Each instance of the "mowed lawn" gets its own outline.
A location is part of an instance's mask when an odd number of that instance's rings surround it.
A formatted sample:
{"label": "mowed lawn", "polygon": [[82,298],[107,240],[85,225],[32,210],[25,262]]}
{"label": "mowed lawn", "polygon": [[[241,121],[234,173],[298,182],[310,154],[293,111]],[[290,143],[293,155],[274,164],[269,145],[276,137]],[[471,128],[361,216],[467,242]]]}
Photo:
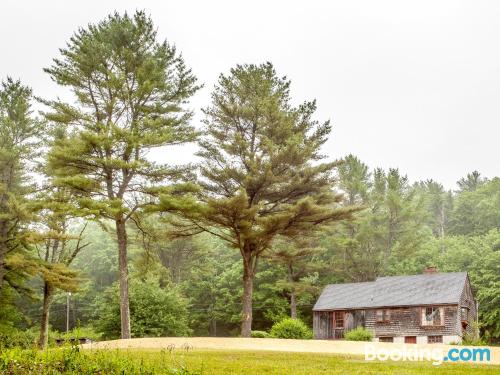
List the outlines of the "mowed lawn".
{"label": "mowed lawn", "polygon": [[[500,366],[443,364],[437,367],[428,362],[366,362],[363,357],[353,356],[311,353],[298,353],[288,352],[212,350],[199,351],[195,350],[184,352],[179,350],[169,355],[172,366],[176,368],[184,368],[196,374],[288,374],[354,374],[358,375],[367,374],[491,374],[500,374]],[[129,352],[130,355],[153,359],[158,355],[150,352]]]}
{"label": "mowed lawn", "polygon": [[246,374],[302,374],[306,375],[317,374],[392,374],[396,375],[413,374],[500,374],[500,366],[457,364],[443,364],[437,367],[428,362],[366,362],[361,356],[331,354],[240,350],[180,349],[170,350],[116,349],[83,350],[66,348],[42,351],[32,350],[13,350],[0,352],[0,374],[36,374],[43,375],[56,374],[103,375],[124,374],[128,375],[139,374],[215,375]]}

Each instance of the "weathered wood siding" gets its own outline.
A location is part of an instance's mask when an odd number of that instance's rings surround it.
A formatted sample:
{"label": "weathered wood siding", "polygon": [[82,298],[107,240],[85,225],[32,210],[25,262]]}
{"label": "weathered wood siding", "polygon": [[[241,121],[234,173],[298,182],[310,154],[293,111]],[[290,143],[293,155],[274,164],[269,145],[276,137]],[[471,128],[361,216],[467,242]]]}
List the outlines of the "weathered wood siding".
{"label": "weathered wood siding", "polygon": [[373,331],[376,337],[382,336],[397,337],[405,336],[452,335],[457,335],[457,323],[458,308],[456,305],[448,306],[442,306],[436,305],[435,307],[443,307],[444,315],[444,326],[421,326],[421,307],[412,307],[390,308],[390,322],[376,322],[376,313],[377,309],[372,309],[366,310],[366,328]]}
{"label": "weathered wood siding", "polygon": [[[475,301],[470,282],[468,276],[461,296],[460,303],[460,307],[466,307],[468,310],[468,316],[462,316],[462,312],[459,308],[457,319],[457,331],[459,335],[463,336],[467,334],[471,335],[475,335],[474,328],[474,322],[476,321],[477,317],[476,301]],[[467,327],[463,330],[462,321],[468,321]]]}
{"label": "weathered wood siding", "polygon": [[333,328],[333,311],[313,311],[313,330],[314,338],[319,339],[341,339],[346,332],[359,326],[364,327],[365,323],[365,310],[344,310],[344,328]]}
{"label": "weathered wood siding", "polygon": [[333,338],[332,334],[333,322],[333,311],[313,311],[313,333],[315,339],[329,339]]}
{"label": "weathered wood siding", "polygon": [[437,305],[432,307],[443,307],[444,317],[444,325],[440,326],[422,326],[421,321],[422,307],[397,307],[385,309],[390,311],[390,321],[386,322],[376,322],[376,313],[377,309],[355,310],[343,310],[345,319],[343,330],[333,329],[333,311],[314,311],[313,316],[313,331],[315,339],[329,339],[342,338],[345,332],[358,327],[363,327],[373,332],[376,337],[385,336],[392,337],[442,335],[442,336],[461,335],[460,311],[458,305],[441,306]]}

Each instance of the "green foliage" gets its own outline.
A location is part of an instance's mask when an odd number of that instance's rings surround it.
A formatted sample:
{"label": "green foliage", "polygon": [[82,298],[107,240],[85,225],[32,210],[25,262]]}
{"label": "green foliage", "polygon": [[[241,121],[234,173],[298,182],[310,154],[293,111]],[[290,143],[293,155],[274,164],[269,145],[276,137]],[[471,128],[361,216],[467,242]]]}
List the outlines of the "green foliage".
{"label": "green foliage", "polygon": [[312,339],[312,332],[301,320],[289,318],[285,318],[279,322],[275,323],[272,327],[270,331],[270,337],[276,338],[291,339]]}
{"label": "green foliage", "polygon": [[0,352],[5,348],[34,348],[37,342],[39,334],[39,328],[26,329],[22,330],[20,329],[12,328],[7,330],[3,328],[0,332]]}
{"label": "green foliage", "polygon": [[33,116],[31,108],[33,97],[31,89],[14,80],[8,78],[0,84],[0,294],[5,287],[13,288],[21,292],[27,292],[24,283],[25,279],[38,271],[38,267],[25,267],[25,261],[31,264],[33,260],[29,253],[32,240],[29,228],[34,216],[27,199],[34,190],[29,177],[34,168],[34,163],[39,155],[40,138],[43,134],[44,124]]}
{"label": "green foliage", "polygon": [[[186,103],[199,88],[196,79],[174,46],[159,39],[152,20],[140,11],[131,15],[114,13],[102,21],[79,29],[46,71],[55,82],[75,95],[69,102],[47,100],[46,124],[32,115],[32,89],[8,77],[0,85],[0,333],[2,345],[32,346],[35,329],[31,327],[40,320],[39,302],[24,297],[43,288],[52,326],[61,329],[65,326],[65,297],[56,289],[80,291],[72,297],[70,323],[89,325],[94,314],[96,327],[108,337],[117,337],[120,328],[117,285],[118,274],[122,291],[127,291],[127,270],[138,276],[131,289],[134,336],[183,335],[193,332],[202,335],[235,335],[241,320],[246,325],[241,334],[249,335],[251,327],[265,330],[288,314],[308,319],[320,286],[331,282],[366,281],[383,275],[420,273],[427,264],[437,266],[440,271],[468,271],[479,306],[480,331],[486,341],[500,340],[500,177],[488,179],[475,170],[457,182],[458,190],[446,190],[439,182],[428,180],[412,184],[398,168],[371,169],[354,155],[348,155],[340,162],[326,162],[320,152],[331,131],[330,123],[315,121],[316,102],[292,103],[289,79],[278,76],[272,64],[239,65],[220,76],[205,114],[202,139],[190,122],[192,115]],[[154,163],[147,155],[152,148],[169,152],[169,147],[199,140],[200,170]],[[46,174],[43,186],[36,186],[29,177],[34,171]],[[123,262],[118,273],[117,241],[124,259],[132,259],[131,265]],[[93,220],[83,237],[81,232],[89,218]],[[83,284],[76,269],[90,280]],[[86,253],[80,254],[80,246],[89,243]],[[94,337],[91,326],[85,335]]]}
{"label": "green foliage", "polygon": [[[130,286],[130,310],[132,321],[131,327],[132,337],[184,336],[189,334],[188,322],[187,301],[180,294],[177,287],[170,285],[161,285],[157,279],[149,278],[145,280],[132,279]],[[118,287],[116,283],[95,300],[96,330],[103,334],[103,338],[117,338],[120,334],[120,317],[118,299]]]}
{"label": "green foliage", "polygon": [[319,289],[316,284],[318,280],[318,271],[322,270],[325,266],[321,260],[321,255],[326,249],[317,246],[317,240],[305,237],[300,239],[298,238],[293,241],[287,240],[283,238],[278,238],[274,243],[265,256],[272,262],[282,267],[284,276],[275,283],[289,296],[290,302],[290,317],[297,318],[298,305],[312,302]]}
{"label": "green foliage", "polygon": [[136,199],[128,200],[123,198],[128,194],[146,194],[155,190],[160,182],[179,177],[179,169],[157,164],[145,157],[148,149],[194,141],[197,133],[188,123],[192,113],[182,107],[197,89],[196,80],[173,45],[158,41],[156,29],[151,19],[142,12],[136,12],[132,16],[115,13],[99,23],[78,30],[61,53],[61,57],[53,60],[53,65],[45,70],[55,82],[70,89],[75,95],[76,105],[55,101],[45,102],[52,110],[44,115],[63,131],[49,155],[48,166],[60,184],[78,191],[81,196],[80,204],[100,217],[128,219],[128,213],[143,207]]}
{"label": "green foliage", "polygon": [[109,221],[104,221],[99,227],[98,223],[92,222],[89,223],[84,233],[84,242],[89,244],[86,250],[75,259],[74,266],[82,271],[82,276],[88,279],[92,280],[92,287],[93,291],[100,292],[107,288],[117,280],[118,258],[116,248],[116,243],[111,234],[112,229],[109,228]]}
{"label": "green foliage", "polygon": [[373,337],[373,333],[361,327],[358,327],[345,333],[345,337],[344,335],[345,340],[352,341],[372,341]]}
{"label": "green foliage", "polygon": [[212,105],[205,109],[205,135],[200,141],[200,187],[191,200],[185,197],[179,200],[170,196],[162,196],[160,204],[163,211],[172,212],[183,218],[179,220],[173,220],[177,235],[195,234],[204,231],[214,234],[239,250],[243,261],[243,286],[242,336],[250,336],[252,317],[252,282],[256,272],[257,259],[270,248],[276,236],[295,237],[311,235],[329,223],[351,218],[357,208],[338,206],[341,196],[332,190],[333,173],[337,164],[333,162],[319,162],[324,158],[320,152],[321,146],[327,141],[331,128],[329,122],[320,123],[313,119],[317,104],[313,101],[294,107],[291,102],[290,81],[284,77],[279,77],[271,63],[259,65],[238,65],[227,75],[221,75],[212,95]]}
{"label": "green foliage", "polygon": [[270,336],[271,335],[267,332],[266,331],[252,330],[251,333],[251,337],[254,338],[269,338]]}
{"label": "green foliage", "polygon": [[387,172],[379,168],[370,173],[367,166],[354,156],[350,155],[344,159],[339,172],[339,185],[345,193],[344,205],[359,204],[366,208],[354,222],[346,222],[324,234],[321,245],[329,250],[326,254],[326,262],[330,261],[335,262],[332,266],[341,278],[346,281],[370,281],[381,275],[395,274],[394,266],[407,259],[411,258],[430,234],[423,224],[425,202],[414,187],[410,186],[407,177],[401,174],[398,169],[389,169]]}
{"label": "green foliage", "polygon": [[13,350],[0,353],[0,372],[15,375],[27,374],[50,375],[58,374],[79,375],[93,375],[97,374],[116,375],[198,375],[255,374],[338,375],[351,374],[396,375],[405,374],[418,375],[435,374],[474,375],[486,375],[498,372],[498,366],[488,365],[450,364],[434,365],[429,361],[412,362],[408,361],[383,361],[369,362],[361,360],[362,357],[342,355],[331,355],[320,353],[295,353],[264,351],[199,350],[189,351],[151,351],[129,350],[114,351],[110,350],[80,351],[73,349],[65,349],[40,352]]}
{"label": "green foliage", "polygon": [[471,330],[466,332],[463,338],[461,345],[472,346],[487,346],[488,344],[487,340],[486,340],[478,335],[479,329],[479,325],[475,322],[471,322]]}
{"label": "green foliage", "polygon": [[468,189],[458,194],[455,200],[451,220],[450,233],[458,235],[478,235],[487,233],[491,229],[500,229],[500,178],[496,177],[489,181],[484,181],[472,190]]}
{"label": "green foliage", "polygon": [[[24,329],[12,328],[7,329],[6,327],[0,325],[0,349],[5,348],[14,348],[31,349],[37,347],[40,334],[40,327],[38,326]],[[93,327],[77,327],[67,332],[60,332],[50,329],[48,331],[48,339],[47,343],[49,347],[54,347],[56,343],[56,339],[84,338],[89,338],[95,341],[99,341],[102,336],[100,333],[96,332]]]}
{"label": "green foliage", "polygon": [[82,350],[77,346],[42,351],[13,349],[0,353],[0,372],[8,374],[29,374],[34,373],[42,375],[61,374],[88,375],[100,373],[113,375],[130,374],[161,374],[184,375],[200,375],[199,371],[191,371],[173,355],[164,351],[151,355],[144,353],[128,353],[117,351],[100,350],[96,351],[88,351]]}
{"label": "green foliage", "polygon": [[[161,191],[170,195],[172,187],[167,185],[174,183],[188,171],[184,168],[158,164],[146,156],[151,149],[193,142],[198,134],[189,123],[192,113],[184,107],[188,100],[198,89],[196,78],[172,45],[158,41],[156,29],[151,19],[143,12],[137,11],[132,16],[115,13],[100,22],[78,30],[60,52],[62,56],[53,60],[52,66],[45,70],[56,83],[69,88],[74,95],[74,105],[57,100],[44,102],[51,109],[44,115],[54,126],[59,134],[48,156],[47,170],[52,174],[57,185],[71,190],[78,198],[79,207],[86,210],[99,219],[107,218],[114,221],[118,243],[120,273],[122,336],[130,337],[130,314],[128,297],[127,224],[134,215],[153,203],[151,198]],[[181,184],[175,192],[183,190]]]}
{"label": "green foliage", "polygon": [[84,327],[76,327],[71,330],[67,332],[64,332],[60,334],[53,333],[53,336],[56,336],[58,338],[70,340],[69,339],[77,338],[88,338],[94,341],[98,341],[102,339],[102,334],[96,331],[94,327],[90,326],[86,326]]}

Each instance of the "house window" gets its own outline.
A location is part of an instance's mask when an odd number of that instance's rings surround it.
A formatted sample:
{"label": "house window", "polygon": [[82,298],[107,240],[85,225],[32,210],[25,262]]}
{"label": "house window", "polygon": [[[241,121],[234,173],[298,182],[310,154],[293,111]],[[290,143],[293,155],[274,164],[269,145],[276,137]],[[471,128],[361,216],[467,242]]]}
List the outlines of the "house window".
{"label": "house window", "polygon": [[393,343],[392,342],[394,341],[393,338],[394,337],[379,337],[379,342]]}
{"label": "house window", "polygon": [[389,322],[390,320],[390,311],[386,309],[380,309],[376,311],[376,321],[379,322]]}
{"label": "house window", "polygon": [[422,326],[437,326],[444,325],[444,312],[442,307],[425,307],[427,308],[422,308]]}
{"label": "house window", "polygon": [[461,320],[464,321],[468,321],[469,319],[469,311],[467,307],[461,307]]}
{"label": "house window", "polygon": [[404,341],[404,343],[409,344],[416,344],[416,336],[405,336]]}
{"label": "house window", "polygon": [[433,336],[428,336],[427,339],[428,344],[439,343],[443,343],[443,336],[439,335],[431,335]]}
{"label": "house window", "polygon": [[344,312],[340,311],[335,311],[334,314],[334,328],[344,328]]}

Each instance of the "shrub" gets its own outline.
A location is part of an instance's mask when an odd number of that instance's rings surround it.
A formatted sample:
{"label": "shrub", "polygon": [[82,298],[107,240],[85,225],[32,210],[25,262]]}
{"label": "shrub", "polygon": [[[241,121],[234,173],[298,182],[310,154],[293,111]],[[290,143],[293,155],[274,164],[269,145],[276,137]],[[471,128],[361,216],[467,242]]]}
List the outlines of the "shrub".
{"label": "shrub", "polygon": [[374,338],[372,332],[365,329],[361,327],[358,327],[354,329],[349,331],[345,334],[345,339],[349,341],[370,341]]}
{"label": "shrub", "polygon": [[256,331],[251,331],[251,337],[256,338],[266,338],[270,337],[269,333],[268,333],[264,331],[254,330]]}
{"label": "shrub", "polygon": [[24,348],[30,348],[35,347],[38,337],[38,332],[34,329],[23,330],[17,329],[12,329],[0,332],[0,349],[17,347]]}
{"label": "shrub", "polygon": [[68,346],[55,350],[42,351],[33,349],[25,350],[17,348],[0,351],[0,374],[32,374],[43,375],[66,374],[164,374],[189,375],[199,375],[203,373],[198,371],[193,372],[177,361],[173,354],[163,351],[152,354],[123,351],[100,350],[94,351],[81,350],[78,346]]}
{"label": "shrub", "polygon": [[102,337],[102,335],[94,330],[92,327],[88,326],[86,327],[76,327],[71,330],[68,332],[63,332],[58,335],[58,338],[64,339],[81,338],[88,338],[92,340],[93,341],[99,341]]}
{"label": "shrub", "polygon": [[457,345],[472,346],[487,346],[488,344],[488,342],[482,338],[470,338],[466,336],[462,339],[464,340],[460,343],[455,344]]}
{"label": "shrub", "polygon": [[[191,332],[188,326],[187,300],[181,294],[179,289],[173,286],[161,287],[158,278],[151,278],[144,281],[130,279],[130,308],[132,337],[186,336]],[[103,295],[97,297],[95,301],[95,315],[97,319],[94,323],[96,330],[101,333],[104,339],[116,338],[120,337],[120,314],[118,286],[116,282],[112,287],[108,288]]]}
{"label": "shrub", "polygon": [[474,346],[484,346],[488,345],[488,343],[486,339],[479,336],[479,326],[476,322],[472,322],[470,330],[466,332],[463,338],[461,345]]}
{"label": "shrub", "polygon": [[312,339],[312,331],[301,320],[289,318],[286,318],[276,323],[271,327],[270,336],[275,338],[294,339]]}

